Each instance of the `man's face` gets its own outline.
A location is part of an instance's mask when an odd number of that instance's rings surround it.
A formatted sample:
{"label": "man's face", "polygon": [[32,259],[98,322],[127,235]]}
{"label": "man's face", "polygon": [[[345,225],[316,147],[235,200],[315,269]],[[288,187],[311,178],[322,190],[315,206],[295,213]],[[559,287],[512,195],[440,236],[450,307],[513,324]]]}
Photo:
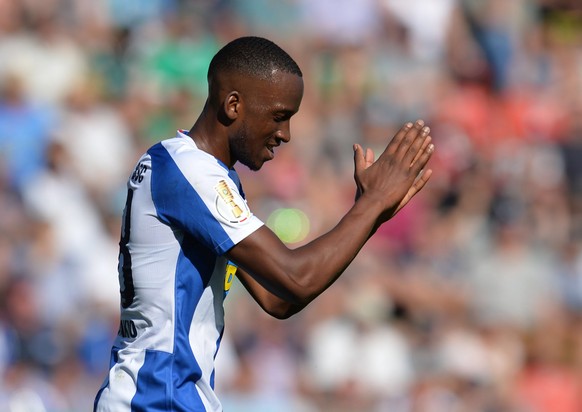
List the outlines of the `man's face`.
{"label": "man's face", "polygon": [[301,77],[292,74],[279,72],[274,74],[273,80],[249,80],[242,95],[243,103],[243,114],[240,118],[239,126],[229,138],[231,158],[247,166],[252,170],[259,170],[265,161],[273,160],[275,147],[290,140],[290,119],[299,109],[303,93],[303,81]]}

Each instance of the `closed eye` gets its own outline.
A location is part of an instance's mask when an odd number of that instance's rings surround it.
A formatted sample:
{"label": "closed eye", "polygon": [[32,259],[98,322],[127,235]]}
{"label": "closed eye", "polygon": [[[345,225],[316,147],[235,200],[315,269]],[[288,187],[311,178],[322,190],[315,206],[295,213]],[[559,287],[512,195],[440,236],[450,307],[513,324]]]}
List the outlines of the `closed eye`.
{"label": "closed eye", "polygon": [[293,116],[294,112],[288,111],[290,112],[284,111],[286,112],[280,112],[275,114],[273,120],[278,123],[287,121]]}

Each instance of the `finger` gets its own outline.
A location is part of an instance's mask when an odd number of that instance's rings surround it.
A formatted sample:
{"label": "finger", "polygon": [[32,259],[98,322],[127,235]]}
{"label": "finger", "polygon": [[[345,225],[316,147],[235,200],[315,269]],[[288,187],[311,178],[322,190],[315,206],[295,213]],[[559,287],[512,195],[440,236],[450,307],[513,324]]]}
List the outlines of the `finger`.
{"label": "finger", "polygon": [[435,148],[434,143],[429,143],[421,153],[417,160],[410,166],[410,170],[413,175],[417,175],[425,166],[434,152]]}
{"label": "finger", "polygon": [[412,199],[418,192],[420,192],[429,180],[432,175],[432,169],[428,169],[421,172],[409,190],[407,194],[408,200]]}
{"label": "finger", "polygon": [[408,132],[413,128],[413,123],[408,122],[404,125],[400,129],[389,143],[384,151],[380,156],[381,158],[385,153],[390,154],[394,154],[397,150],[400,144],[405,137]]}
{"label": "finger", "polygon": [[429,180],[432,175],[432,169],[427,169],[420,173],[420,174],[416,180],[413,184],[409,189],[406,195],[398,206],[395,213],[396,213],[401,209],[419,192],[420,192]]}
{"label": "finger", "polygon": [[416,154],[410,165],[412,167],[415,162],[418,161],[418,160],[424,151],[426,151],[426,150],[428,146],[432,141],[432,137],[428,135],[427,135],[422,144],[419,151],[418,150]]}
{"label": "finger", "polygon": [[365,167],[367,168],[373,164],[374,162],[374,153],[372,149],[368,148],[367,148],[365,152]]}
{"label": "finger", "polygon": [[367,167],[366,164],[366,159],[364,155],[364,152],[362,148],[359,144],[355,144],[353,145],[354,151],[354,172],[357,177],[360,173],[362,171]]}
{"label": "finger", "polygon": [[403,162],[408,165],[410,165],[416,154],[419,150],[424,140],[428,135],[431,129],[424,125],[424,121],[420,120],[415,123],[413,128],[409,131],[401,143],[395,155],[396,159]]}
{"label": "finger", "polygon": [[428,181],[432,175],[432,169],[426,169],[420,173],[418,177],[414,183],[412,187],[413,190],[414,188],[414,194],[418,193],[425,185]]}

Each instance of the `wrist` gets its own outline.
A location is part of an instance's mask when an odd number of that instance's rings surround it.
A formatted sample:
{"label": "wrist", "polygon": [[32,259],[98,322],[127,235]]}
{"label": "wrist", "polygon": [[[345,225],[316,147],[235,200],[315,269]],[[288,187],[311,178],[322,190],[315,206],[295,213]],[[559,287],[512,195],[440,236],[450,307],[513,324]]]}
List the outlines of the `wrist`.
{"label": "wrist", "polygon": [[385,208],[383,200],[381,197],[372,195],[368,192],[363,192],[365,193],[360,193],[356,200],[356,205],[361,206],[366,214],[375,216],[377,218],[383,213]]}

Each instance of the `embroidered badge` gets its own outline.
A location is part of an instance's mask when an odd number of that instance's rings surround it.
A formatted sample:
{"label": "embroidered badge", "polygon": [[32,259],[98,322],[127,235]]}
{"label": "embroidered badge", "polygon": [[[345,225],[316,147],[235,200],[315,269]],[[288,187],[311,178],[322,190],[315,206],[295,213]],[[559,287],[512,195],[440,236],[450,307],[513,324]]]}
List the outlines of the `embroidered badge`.
{"label": "embroidered badge", "polygon": [[239,223],[245,221],[250,216],[250,212],[246,203],[239,193],[230,189],[226,180],[220,180],[214,189],[217,191],[218,195],[216,199],[216,205],[218,213],[226,220],[231,223]]}

